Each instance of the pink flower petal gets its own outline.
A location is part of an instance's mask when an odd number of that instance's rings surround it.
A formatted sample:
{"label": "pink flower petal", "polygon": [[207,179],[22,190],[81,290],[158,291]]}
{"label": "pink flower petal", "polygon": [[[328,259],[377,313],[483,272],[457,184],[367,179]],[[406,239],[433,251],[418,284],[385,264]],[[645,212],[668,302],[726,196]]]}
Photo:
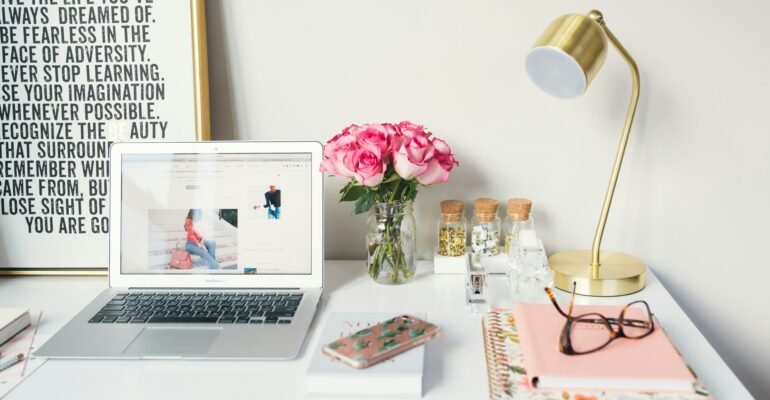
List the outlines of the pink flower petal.
{"label": "pink flower petal", "polygon": [[368,176],[360,176],[356,178],[362,183],[362,184],[366,186],[373,187],[379,185],[383,180],[384,176],[384,172]]}
{"label": "pink flower petal", "polygon": [[442,139],[434,138],[432,142],[433,146],[437,153],[444,154],[451,154],[451,149],[447,143],[443,140]]}
{"label": "pink flower petal", "polygon": [[408,180],[412,179],[418,175],[422,174],[427,168],[427,164],[418,164],[412,163],[409,159],[407,155],[400,152],[396,152],[393,156],[394,166],[396,173],[404,179]]}
{"label": "pink flower petal", "polygon": [[446,170],[437,159],[434,159],[429,162],[427,167],[425,171],[421,174],[416,177],[419,182],[424,185],[428,185],[440,183],[444,183],[448,181],[450,171]]}

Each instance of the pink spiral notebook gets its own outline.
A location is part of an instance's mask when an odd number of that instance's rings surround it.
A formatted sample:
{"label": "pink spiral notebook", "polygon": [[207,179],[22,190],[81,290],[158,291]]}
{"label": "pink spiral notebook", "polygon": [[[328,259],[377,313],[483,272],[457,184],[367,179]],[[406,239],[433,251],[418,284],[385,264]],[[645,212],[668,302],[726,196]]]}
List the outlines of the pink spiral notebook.
{"label": "pink spiral notebook", "polygon": [[[682,393],[693,393],[695,378],[658,323],[652,334],[642,339],[634,340],[621,338],[610,343],[607,347],[592,353],[580,355],[566,355],[559,351],[559,338],[566,320],[551,304],[534,304],[518,303],[513,307],[521,339],[528,379],[532,386],[539,389],[552,389],[556,388],[628,390]],[[606,316],[615,317],[620,314],[622,307],[614,306],[575,306],[572,315],[599,313]]]}
{"label": "pink spiral notebook", "polygon": [[[556,388],[552,389],[534,389],[530,383],[530,372],[527,368],[528,363],[522,348],[524,334],[520,332],[516,319],[510,310],[499,309],[485,315],[482,322],[489,384],[489,399],[499,400],[508,399],[523,400],[603,400],[710,400],[711,398],[705,387],[694,376],[690,375],[694,385],[694,391],[684,393],[629,390],[585,389]],[[553,347],[558,348],[557,341]]]}

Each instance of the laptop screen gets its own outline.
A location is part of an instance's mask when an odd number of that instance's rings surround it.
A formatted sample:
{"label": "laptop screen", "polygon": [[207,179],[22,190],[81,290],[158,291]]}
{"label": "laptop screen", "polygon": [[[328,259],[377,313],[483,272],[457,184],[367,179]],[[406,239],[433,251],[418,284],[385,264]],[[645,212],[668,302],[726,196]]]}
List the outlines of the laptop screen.
{"label": "laptop screen", "polygon": [[311,274],[311,185],[312,165],[310,153],[231,154],[122,154],[121,270],[122,274],[225,274],[290,275]]}

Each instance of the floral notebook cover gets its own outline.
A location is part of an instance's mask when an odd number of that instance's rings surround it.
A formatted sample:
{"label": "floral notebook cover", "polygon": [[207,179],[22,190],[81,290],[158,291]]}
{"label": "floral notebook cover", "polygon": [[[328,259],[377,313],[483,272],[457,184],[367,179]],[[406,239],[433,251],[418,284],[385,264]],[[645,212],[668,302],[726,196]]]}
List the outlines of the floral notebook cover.
{"label": "floral notebook cover", "polygon": [[485,315],[482,321],[488,375],[490,399],[565,400],[706,400],[711,398],[701,381],[697,381],[694,394],[680,394],[611,392],[595,391],[556,391],[550,392],[532,391],[528,383],[518,332],[513,314],[507,310],[495,310]]}

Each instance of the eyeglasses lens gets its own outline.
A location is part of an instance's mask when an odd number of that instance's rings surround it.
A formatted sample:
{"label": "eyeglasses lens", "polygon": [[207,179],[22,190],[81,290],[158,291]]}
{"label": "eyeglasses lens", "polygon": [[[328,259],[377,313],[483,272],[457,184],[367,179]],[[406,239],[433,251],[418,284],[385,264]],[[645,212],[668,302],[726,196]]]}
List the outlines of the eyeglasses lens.
{"label": "eyeglasses lens", "polygon": [[644,302],[634,302],[629,305],[624,314],[625,321],[623,325],[623,330],[626,336],[630,338],[636,338],[641,337],[649,333],[652,328],[652,317],[649,309]]}
{"label": "eyeglasses lens", "polygon": [[573,350],[578,353],[590,352],[601,347],[611,340],[612,336],[612,330],[606,320],[600,314],[586,314],[576,318],[573,322],[570,332],[570,339]]}

